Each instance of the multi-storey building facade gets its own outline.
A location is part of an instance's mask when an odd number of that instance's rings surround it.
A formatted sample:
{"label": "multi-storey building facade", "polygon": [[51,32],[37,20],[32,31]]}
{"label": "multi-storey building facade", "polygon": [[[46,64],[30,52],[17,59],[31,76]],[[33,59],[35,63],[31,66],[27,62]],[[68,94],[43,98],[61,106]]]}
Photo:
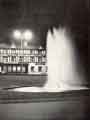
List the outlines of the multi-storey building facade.
{"label": "multi-storey building facade", "polygon": [[21,73],[36,74],[43,74],[47,72],[46,59],[46,50],[44,49],[27,49],[11,48],[1,48],[0,51],[0,73]]}

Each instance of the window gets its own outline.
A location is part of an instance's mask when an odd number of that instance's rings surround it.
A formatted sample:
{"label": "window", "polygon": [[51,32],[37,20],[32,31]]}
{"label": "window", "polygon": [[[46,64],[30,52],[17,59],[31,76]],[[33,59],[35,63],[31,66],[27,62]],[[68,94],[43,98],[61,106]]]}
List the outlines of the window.
{"label": "window", "polygon": [[0,67],[0,73],[2,70],[1,65]]}
{"label": "window", "polygon": [[23,50],[21,48],[20,53],[20,55],[23,55]]}
{"label": "window", "polygon": [[11,53],[12,51],[12,54],[15,54],[15,49],[12,49]]}
{"label": "window", "polygon": [[22,56],[19,57],[19,62],[23,62],[24,61],[24,57]]}
{"label": "window", "polygon": [[34,57],[30,57],[30,61],[33,62],[35,62]]}
{"label": "window", "polygon": [[38,57],[35,57],[35,61],[37,64],[38,60]]}
{"label": "window", "polygon": [[7,66],[3,66],[3,70],[6,74],[7,70]]}
{"label": "window", "polygon": [[34,72],[34,66],[31,66],[31,72]]}
{"label": "window", "polygon": [[11,54],[11,48],[9,51],[9,54]]}
{"label": "window", "polygon": [[32,53],[33,56],[35,52],[35,51],[33,48]]}
{"label": "window", "polygon": [[13,72],[16,72],[16,66],[13,66]]}
{"label": "window", "polygon": [[1,48],[1,54],[5,53],[4,52],[3,48],[2,50]]}
{"label": "window", "polygon": [[22,72],[25,72],[26,71],[25,66],[22,66]]}
{"label": "window", "polygon": [[38,57],[38,62],[41,63],[42,61],[42,57]]}
{"label": "window", "polygon": [[48,71],[48,67],[46,65],[46,73]]}
{"label": "window", "polygon": [[43,57],[42,58],[42,62],[46,62],[45,59],[47,58]]}
{"label": "window", "polygon": [[30,59],[30,55],[28,58],[28,62],[30,63],[31,62]]}
{"label": "window", "polygon": [[30,50],[27,50],[27,54],[30,54]]}
{"label": "window", "polygon": [[6,50],[4,48],[3,53],[6,54]]}
{"label": "window", "polygon": [[16,56],[12,56],[11,60],[12,59],[11,61],[13,62],[16,62]]}
{"label": "window", "polygon": [[8,62],[8,57],[7,56],[3,56],[3,62],[6,63]]}
{"label": "window", "polygon": [[38,50],[35,50],[35,54],[37,55],[38,54]]}
{"label": "window", "polygon": [[20,72],[21,68],[21,66],[17,66],[17,72]]}
{"label": "window", "polygon": [[8,66],[8,72],[11,72],[12,69],[11,66]]}
{"label": "window", "polygon": [[26,50],[23,51],[24,55],[26,54]]}
{"label": "window", "polygon": [[39,72],[42,72],[42,66],[39,66],[38,69]]}
{"label": "window", "polygon": [[16,48],[16,54],[18,54],[18,50]]}
{"label": "window", "polygon": [[7,51],[7,54],[9,54],[9,48]]}

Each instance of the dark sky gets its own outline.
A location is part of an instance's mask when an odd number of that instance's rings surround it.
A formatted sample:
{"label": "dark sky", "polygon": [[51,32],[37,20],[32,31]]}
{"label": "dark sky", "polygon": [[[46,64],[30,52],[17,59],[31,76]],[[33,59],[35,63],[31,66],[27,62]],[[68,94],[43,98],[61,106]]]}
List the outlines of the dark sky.
{"label": "dark sky", "polygon": [[35,36],[35,37],[32,44],[37,44],[45,46],[46,38],[46,34],[49,28],[50,28],[53,26],[58,26],[59,24],[65,26],[69,26],[71,30],[75,32],[77,38],[83,40],[81,39],[86,39],[87,19],[87,0],[0,0],[0,42],[10,44],[12,40],[11,35],[12,31],[15,29],[21,29],[26,28],[30,29],[34,32]]}
{"label": "dark sky", "polygon": [[33,0],[1,0],[0,5],[0,41],[1,43],[4,42],[8,44],[9,42],[9,45],[11,41],[10,38],[10,34],[11,34],[13,29],[19,29],[28,28],[32,30],[35,34],[36,38],[35,36],[34,44],[40,44],[44,46],[45,45],[46,33],[48,29],[49,28],[54,25],[59,23],[62,24],[64,20],[64,17],[66,6],[67,3],[65,2],[66,0]]}

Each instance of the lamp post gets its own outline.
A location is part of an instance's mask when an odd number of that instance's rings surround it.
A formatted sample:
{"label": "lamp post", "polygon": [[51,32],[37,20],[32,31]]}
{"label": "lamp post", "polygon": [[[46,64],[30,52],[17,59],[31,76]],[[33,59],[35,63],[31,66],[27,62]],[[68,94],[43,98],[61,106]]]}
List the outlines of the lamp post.
{"label": "lamp post", "polygon": [[22,49],[23,47],[23,41],[26,41],[27,42],[31,40],[33,36],[33,35],[32,31],[28,30],[14,30],[13,32],[13,36],[16,40],[20,40],[20,45]]}
{"label": "lamp post", "polygon": [[[28,41],[30,41],[32,39],[33,35],[32,31],[28,30],[14,30],[13,32],[13,36],[16,40],[20,40],[20,46],[22,50],[23,48],[23,41],[25,41],[25,45],[27,46]],[[23,65],[22,61],[21,64],[22,62],[21,67],[22,70]]]}

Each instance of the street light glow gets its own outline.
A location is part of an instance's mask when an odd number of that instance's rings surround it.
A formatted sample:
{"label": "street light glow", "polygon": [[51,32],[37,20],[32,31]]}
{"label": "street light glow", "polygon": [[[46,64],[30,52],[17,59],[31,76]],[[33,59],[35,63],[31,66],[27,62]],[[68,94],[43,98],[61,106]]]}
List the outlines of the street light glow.
{"label": "street light glow", "polygon": [[33,35],[31,31],[29,30],[25,30],[27,31],[23,32],[23,36],[25,40],[29,40],[32,39]]}
{"label": "street light glow", "polygon": [[31,40],[33,36],[33,35],[32,31],[31,31],[27,29],[25,30],[15,30],[13,31],[13,35],[14,39],[19,40],[20,40],[21,48],[23,47],[23,44],[25,48],[26,46],[27,48],[29,40]]}
{"label": "street light glow", "polygon": [[13,37],[16,39],[21,39],[28,40],[32,39],[33,35],[32,31],[28,30],[23,31],[19,30],[15,30],[13,33]]}
{"label": "street light glow", "polygon": [[28,46],[28,42],[26,40],[24,43],[25,48],[26,47]]}
{"label": "street light glow", "polygon": [[21,37],[21,32],[19,30],[15,30],[13,33],[14,38],[16,39],[20,39]]}

